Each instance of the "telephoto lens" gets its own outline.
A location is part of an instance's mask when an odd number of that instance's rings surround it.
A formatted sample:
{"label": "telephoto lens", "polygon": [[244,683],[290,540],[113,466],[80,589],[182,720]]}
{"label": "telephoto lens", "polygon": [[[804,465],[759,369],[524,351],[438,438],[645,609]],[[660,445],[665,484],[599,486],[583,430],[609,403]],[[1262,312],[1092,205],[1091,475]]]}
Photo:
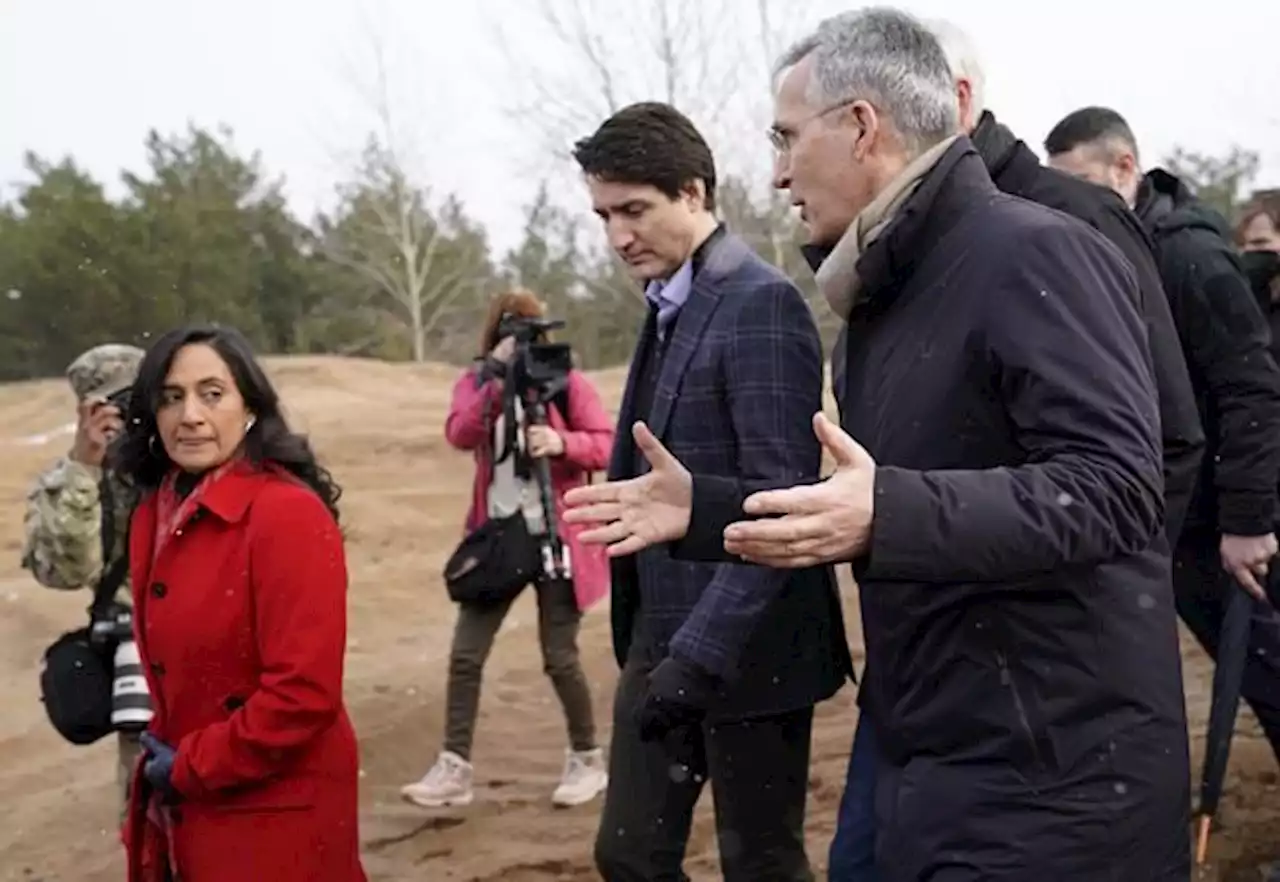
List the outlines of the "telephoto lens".
{"label": "telephoto lens", "polygon": [[137,645],[132,636],[131,613],[121,612],[116,620],[120,635],[114,654],[111,723],[117,731],[137,731],[145,729],[152,719],[153,711]]}

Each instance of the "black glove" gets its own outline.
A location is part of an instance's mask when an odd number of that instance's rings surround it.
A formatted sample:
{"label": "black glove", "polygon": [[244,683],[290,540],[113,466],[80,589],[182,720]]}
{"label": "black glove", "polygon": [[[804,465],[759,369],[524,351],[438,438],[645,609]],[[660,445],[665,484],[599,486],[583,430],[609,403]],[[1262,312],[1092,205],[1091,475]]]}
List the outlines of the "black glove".
{"label": "black glove", "polygon": [[718,693],[720,684],[717,678],[698,667],[669,656],[653,669],[648,678],[648,688],[636,712],[636,719],[641,739],[647,741],[662,741],[676,729],[701,724],[711,703]]}
{"label": "black glove", "polygon": [[144,750],[143,761],[143,775],[146,780],[162,797],[165,802],[177,802],[178,796],[171,783],[171,777],[176,755],[175,749],[157,739],[150,732],[143,732],[139,739]]}

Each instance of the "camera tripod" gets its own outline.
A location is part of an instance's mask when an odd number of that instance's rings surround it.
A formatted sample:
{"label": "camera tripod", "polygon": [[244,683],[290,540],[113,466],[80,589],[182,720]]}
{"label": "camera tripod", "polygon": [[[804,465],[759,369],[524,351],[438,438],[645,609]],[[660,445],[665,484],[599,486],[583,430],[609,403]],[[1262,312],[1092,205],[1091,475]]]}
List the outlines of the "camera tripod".
{"label": "camera tripod", "polygon": [[[571,582],[573,576],[571,555],[567,544],[563,540],[556,521],[555,499],[552,485],[550,463],[546,457],[529,458],[541,500],[545,530],[540,539],[540,546],[543,575],[546,580]],[[536,395],[524,403],[527,416],[525,430],[530,426],[538,425],[543,426],[548,425],[546,404]]]}

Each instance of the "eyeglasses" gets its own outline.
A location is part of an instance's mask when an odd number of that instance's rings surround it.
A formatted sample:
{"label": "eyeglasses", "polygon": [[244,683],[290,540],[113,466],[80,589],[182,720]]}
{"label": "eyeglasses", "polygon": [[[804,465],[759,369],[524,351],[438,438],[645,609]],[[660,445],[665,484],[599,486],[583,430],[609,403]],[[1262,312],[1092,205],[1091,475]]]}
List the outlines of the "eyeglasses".
{"label": "eyeglasses", "polygon": [[811,123],[833,112],[854,104],[858,99],[850,98],[824,108],[803,118],[786,129],[775,124],[768,129],[766,133],[771,145],[776,152],[780,154],[788,152],[803,129]]}

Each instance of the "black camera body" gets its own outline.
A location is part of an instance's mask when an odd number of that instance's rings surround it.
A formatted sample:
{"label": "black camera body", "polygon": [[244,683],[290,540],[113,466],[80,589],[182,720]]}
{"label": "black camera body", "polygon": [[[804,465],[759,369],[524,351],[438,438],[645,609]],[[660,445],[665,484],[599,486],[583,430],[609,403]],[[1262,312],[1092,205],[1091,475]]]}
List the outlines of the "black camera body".
{"label": "black camera body", "polygon": [[[515,351],[507,369],[504,383],[503,410],[507,417],[501,455],[494,460],[499,461],[517,449],[517,433],[529,425],[546,425],[548,421],[548,405],[554,404],[561,414],[567,414],[568,381],[573,365],[572,350],[568,344],[546,342],[547,332],[566,326],[562,320],[504,314],[498,323],[498,339],[514,338]],[[542,500],[546,531],[539,539],[543,576],[552,579],[572,579],[572,566],[568,548],[562,540],[556,522],[550,465],[545,457],[517,461],[517,470],[535,478]],[[515,418],[515,403],[517,399],[523,404],[524,426],[520,426]]]}
{"label": "black camera body", "polygon": [[569,344],[544,342],[547,332],[565,327],[566,323],[562,320],[504,314],[498,324],[497,335],[499,339],[515,338],[516,350],[509,367],[516,392],[523,400],[534,400],[545,404],[567,389],[568,376],[572,366],[572,350]]}
{"label": "black camera body", "polygon": [[562,320],[537,317],[520,316],[510,313],[504,313],[500,318],[497,329],[497,336],[500,340],[509,336],[515,338],[518,344],[526,344],[540,342],[548,332],[564,328],[566,323]]}
{"label": "black camera body", "polygon": [[101,399],[101,403],[97,407],[114,407],[122,418],[127,417],[133,391],[133,386],[127,386]]}

